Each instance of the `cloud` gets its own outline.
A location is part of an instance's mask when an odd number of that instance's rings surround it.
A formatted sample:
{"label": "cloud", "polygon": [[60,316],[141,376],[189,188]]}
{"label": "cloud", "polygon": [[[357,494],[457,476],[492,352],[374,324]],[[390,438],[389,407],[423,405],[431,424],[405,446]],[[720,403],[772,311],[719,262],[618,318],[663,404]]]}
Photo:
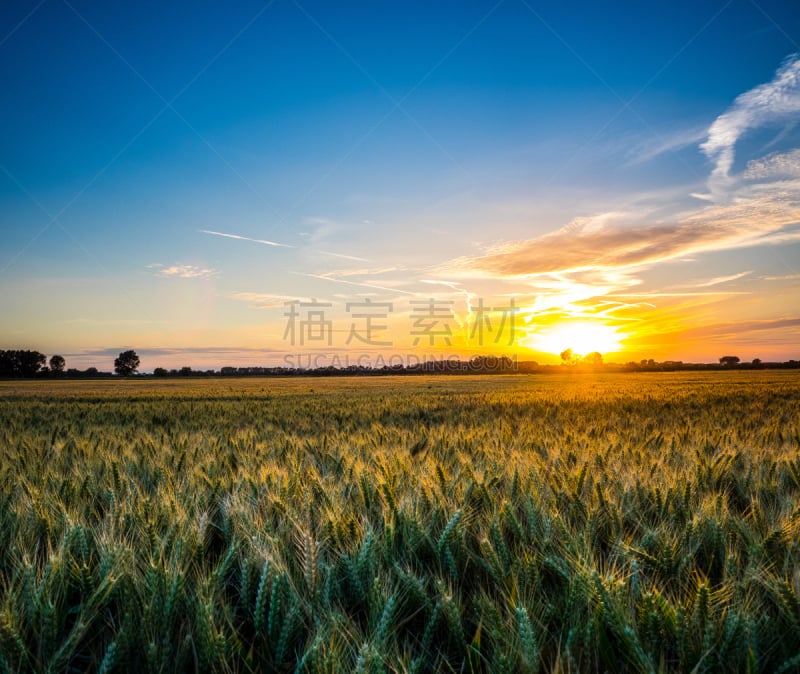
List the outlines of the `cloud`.
{"label": "cloud", "polygon": [[435,285],[447,287],[452,291],[452,294],[459,295],[465,297],[467,310],[470,311],[472,303],[475,293],[463,288],[461,282],[456,281],[452,281],[432,279],[419,279],[420,283],[428,285]]}
{"label": "cloud", "polygon": [[790,274],[778,276],[763,276],[761,280],[772,281],[797,280],[800,280],[800,273],[796,274]]}
{"label": "cloud", "polygon": [[709,188],[712,194],[722,197],[733,182],[730,174],[734,161],[736,142],[749,130],[794,118],[800,113],[800,55],[794,54],[785,60],[770,82],[760,85],[738,96],[731,107],[716,119],[709,128],[707,139],[700,147],[715,164],[709,182]]}
{"label": "cloud", "polygon": [[297,272],[289,272],[295,275],[338,283],[384,291],[394,293],[398,293],[410,295],[415,295],[415,293],[410,292],[396,288],[385,287],[387,285],[380,285],[358,282],[337,278],[323,274],[316,274]]}
{"label": "cloud", "polygon": [[288,244],[280,243],[269,240],[258,239],[232,234],[209,230],[198,230],[202,233],[220,237],[253,242],[274,247],[294,248],[294,246]]}
{"label": "cloud", "polygon": [[[273,247],[294,248],[297,247],[289,244],[281,243],[269,240],[258,239],[234,234],[226,233],[210,230],[198,230],[202,233],[220,237],[252,242]],[[345,254],[319,250],[317,253],[323,255],[360,262],[369,262],[364,258]],[[307,233],[301,233],[301,236],[305,236]]]}
{"label": "cloud", "polygon": [[749,180],[769,180],[787,178],[800,178],[800,149],[795,149],[784,153],[774,153],[760,159],[749,161],[742,177]]}
{"label": "cloud", "polygon": [[705,288],[730,282],[744,277],[749,275],[753,272],[751,270],[735,274],[726,276],[715,277],[704,281],[698,281],[689,283],[678,287]]}
{"label": "cloud", "polygon": [[446,264],[439,273],[462,276],[518,278],[589,271],[622,274],[664,262],[703,252],[783,242],[800,238],[800,232],[784,229],[800,222],[800,193],[796,190],[763,194],[723,206],[709,206],[678,221],[653,224],[630,222],[630,217],[616,214],[589,219],[577,219],[559,230],[537,238],[493,246],[483,256],[458,258]]}
{"label": "cloud", "polygon": [[366,258],[327,251],[315,251],[320,254],[349,260],[354,261],[365,262],[369,262]]}
{"label": "cloud", "polygon": [[397,271],[404,271],[406,267],[390,266],[389,267],[369,268],[360,267],[358,268],[349,268],[333,270],[328,272],[321,273],[319,276],[330,277],[369,276],[380,275]]}
{"label": "cloud", "polygon": [[628,150],[628,166],[633,166],[650,161],[664,154],[677,151],[690,146],[694,146],[707,135],[707,128],[698,127],[678,130],[667,135],[654,137],[650,135],[643,141]]}
{"label": "cloud", "polygon": [[301,298],[293,296],[260,293],[239,291],[230,294],[229,298],[249,303],[259,308],[269,308],[284,307],[288,302],[299,301],[309,301],[305,298]]}
{"label": "cloud", "polygon": [[180,265],[178,264],[167,267],[160,264],[152,264],[147,267],[156,270],[157,275],[167,277],[188,278],[207,278],[218,273],[214,268],[205,268],[193,265]]}
{"label": "cloud", "polygon": [[680,333],[684,338],[705,339],[716,338],[741,339],[745,334],[776,330],[784,331],[800,327],[800,318],[793,317],[789,318],[783,318],[724,323],[719,323],[687,329],[682,329]]}
{"label": "cloud", "polygon": [[127,345],[117,347],[94,349],[87,349],[72,353],[65,353],[65,357],[69,356],[76,357],[85,356],[108,357],[115,357],[121,352],[133,348],[140,357],[157,356],[179,354],[220,354],[257,353],[284,353],[282,349],[263,347],[254,348],[250,347],[207,346],[189,347],[150,347],[140,348]]}
{"label": "cloud", "polygon": [[617,293],[608,296],[611,297],[637,298],[639,297],[656,298],[683,297],[712,297],[717,298],[738,295],[748,295],[752,293],[745,291],[673,291],[645,291],[647,292],[629,293],[631,292]]}

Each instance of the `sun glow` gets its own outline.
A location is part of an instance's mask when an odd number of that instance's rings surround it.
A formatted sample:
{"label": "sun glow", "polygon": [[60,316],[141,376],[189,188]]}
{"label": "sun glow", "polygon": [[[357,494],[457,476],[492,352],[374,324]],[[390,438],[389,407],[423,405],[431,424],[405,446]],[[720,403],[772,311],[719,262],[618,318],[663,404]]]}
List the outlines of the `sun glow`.
{"label": "sun glow", "polygon": [[599,352],[604,355],[622,350],[621,337],[616,328],[603,323],[586,321],[571,321],[558,323],[530,334],[524,341],[525,345],[535,350],[557,355],[567,349],[571,349],[574,355],[581,356],[594,352]]}

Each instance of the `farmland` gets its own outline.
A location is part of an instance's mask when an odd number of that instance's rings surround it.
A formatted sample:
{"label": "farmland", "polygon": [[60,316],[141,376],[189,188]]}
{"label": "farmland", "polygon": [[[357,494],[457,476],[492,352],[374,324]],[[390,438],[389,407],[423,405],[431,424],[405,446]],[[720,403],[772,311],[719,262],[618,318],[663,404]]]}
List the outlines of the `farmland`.
{"label": "farmland", "polygon": [[576,376],[418,377],[0,382],[0,672],[208,672],[603,672],[797,671],[800,664],[800,377],[791,371]]}

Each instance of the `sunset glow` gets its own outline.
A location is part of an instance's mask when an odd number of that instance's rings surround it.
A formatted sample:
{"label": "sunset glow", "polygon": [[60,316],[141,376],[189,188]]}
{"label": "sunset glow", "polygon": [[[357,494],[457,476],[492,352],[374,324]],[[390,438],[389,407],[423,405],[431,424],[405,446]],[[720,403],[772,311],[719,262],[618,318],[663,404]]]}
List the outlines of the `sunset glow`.
{"label": "sunset glow", "polygon": [[523,345],[527,346],[534,350],[554,355],[558,355],[566,349],[570,349],[575,356],[581,357],[593,352],[600,352],[604,357],[608,354],[620,352],[622,348],[621,338],[615,328],[599,322],[576,321],[559,323],[531,334],[523,341]]}

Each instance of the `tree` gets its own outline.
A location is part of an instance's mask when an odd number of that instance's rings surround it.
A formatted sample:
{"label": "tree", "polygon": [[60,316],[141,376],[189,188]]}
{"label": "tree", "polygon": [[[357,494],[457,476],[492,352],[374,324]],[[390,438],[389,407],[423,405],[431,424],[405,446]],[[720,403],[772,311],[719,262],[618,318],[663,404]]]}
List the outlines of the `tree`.
{"label": "tree", "polygon": [[168,373],[166,369],[162,367],[156,367],[153,372],[154,376],[161,377],[165,377]]}
{"label": "tree", "polygon": [[114,364],[115,372],[121,376],[127,376],[135,373],[140,365],[140,359],[134,350],[129,350],[120,353],[119,357],[115,359]]}
{"label": "tree", "polygon": [[584,357],[584,362],[590,365],[597,366],[602,365],[603,361],[602,356],[600,352],[595,351],[588,354]]}
{"label": "tree", "polygon": [[64,372],[65,366],[65,359],[60,355],[53,355],[50,359],[49,363],[50,367],[50,371],[54,374],[60,374]]}
{"label": "tree", "polygon": [[732,367],[736,365],[740,362],[740,358],[737,356],[724,356],[719,359],[720,364],[725,367]]}
{"label": "tree", "polygon": [[561,358],[564,363],[568,363],[572,362],[573,357],[573,353],[571,348],[567,348],[567,349],[561,352],[560,355]]}
{"label": "tree", "polygon": [[23,350],[9,350],[5,351],[0,351],[0,375],[20,377],[27,377],[34,376],[46,362],[46,356],[37,351]]}
{"label": "tree", "polygon": [[19,351],[20,365],[20,371],[23,376],[33,376],[46,362],[46,356],[37,351]]}

